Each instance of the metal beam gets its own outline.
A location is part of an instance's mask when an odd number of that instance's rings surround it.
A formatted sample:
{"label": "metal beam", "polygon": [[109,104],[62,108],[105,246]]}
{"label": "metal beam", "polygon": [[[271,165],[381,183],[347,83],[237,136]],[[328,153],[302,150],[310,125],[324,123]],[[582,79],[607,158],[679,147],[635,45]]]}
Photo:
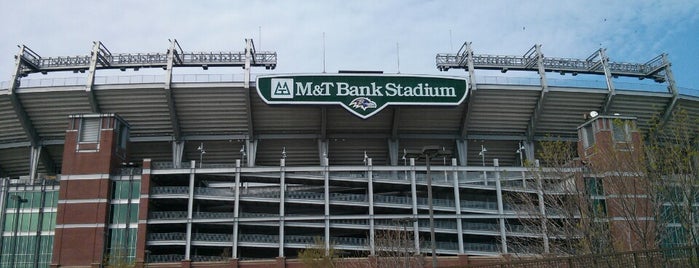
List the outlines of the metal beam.
{"label": "metal beam", "polygon": [[247,130],[248,139],[254,139],[254,133],[253,110],[251,104],[250,82],[251,78],[250,67],[252,63],[254,50],[254,46],[251,39],[246,39],[245,62],[244,66],[245,70],[244,80],[245,100],[247,120],[247,124],[248,132]]}
{"label": "metal beam", "polygon": [[27,55],[36,55],[25,46],[20,46],[20,50],[18,54],[15,58],[15,69],[9,83],[9,95],[12,106],[29,141],[31,146],[37,146],[39,138],[37,133],[16,92],[19,87],[21,79],[21,72],[24,66],[30,66],[32,65],[27,58]]}
{"label": "metal beam", "polygon": [[[664,82],[665,77],[660,72],[663,67],[657,58],[645,63],[632,63],[608,62],[607,71],[600,69],[600,63],[589,58],[585,59],[559,58],[543,58],[543,64],[545,71],[576,74],[578,73],[604,75],[608,72],[615,76],[622,76],[653,79],[657,82]],[[528,71],[539,71],[527,58],[528,54],[523,56],[487,55],[472,55],[475,69],[483,69],[507,71],[509,70]],[[471,42],[466,42],[456,54],[442,53],[436,55],[436,65],[439,71],[446,71],[450,69],[467,69],[467,44],[469,49]]]}
{"label": "metal beam", "polygon": [[671,69],[671,64],[668,59],[666,54],[662,54],[661,57],[665,67],[665,74],[668,84],[668,89],[672,95],[672,99],[667,105],[662,118],[661,126],[665,126],[665,125],[669,120],[676,106],[679,96],[679,91],[677,90],[674,75]]}
{"label": "metal beam", "polygon": [[29,168],[30,181],[35,182],[37,178],[37,174],[39,169],[39,163],[43,164],[46,171],[51,174],[55,174],[56,169],[55,164],[46,150],[43,146],[37,146],[35,147],[30,147]]}
{"label": "metal beam", "polygon": [[[527,140],[531,141],[536,133],[536,128],[544,109],[544,105],[548,91],[548,86],[543,61],[544,57],[541,51],[541,45],[537,44],[525,54],[525,57],[529,59],[529,64],[533,64],[535,62],[537,67],[540,78],[541,91],[534,110],[527,128]],[[536,58],[532,60],[532,56]]]}
{"label": "metal beam", "polygon": [[472,112],[472,105],[474,97],[474,93],[477,89],[477,85],[475,75],[475,69],[474,65],[473,52],[471,46],[471,42],[466,42],[459,51],[462,56],[462,60],[465,60],[466,64],[466,69],[468,73],[470,89],[466,101],[464,102],[466,106],[463,112],[461,119],[461,123],[459,132],[462,139],[468,135],[468,125]]}
{"label": "metal beam", "polygon": [[[40,57],[35,53],[27,51],[24,56],[26,60],[20,71],[20,75],[25,75],[39,72],[44,73],[58,71],[83,71],[88,70],[91,66],[93,55],[89,55],[65,57],[64,56],[44,58]],[[112,54],[111,52],[109,57],[102,57],[98,58],[98,64],[95,69],[123,69],[131,68],[135,69],[144,68],[166,68],[168,63],[168,54],[164,53],[126,53]],[[207,69],[210,67],[241,67],[245,66],[246,58],[246,52],[241,52],[182,52],[179,58],[181,62],[175,66],[188,67],[200,67]],[[277,60],[277,53],[269,51],[255,51],[252,58],[251,66],[256,67],[264,67],[267,69],[272,69],[276,68]]]}
{"label": "metal beam", "polygon": [[90,104],[93,113],[101,113],[101,110],[93,89],[97,66],[98,62],[99,62],[101,66],[107,65],[108,63],[107,59],[111,57],[111,53],[107,49],[100,41],[93,42],[93,48],[91,54],[86,85],[85,90],[87,94],[89,104]]}
{"label": "metal beam", "polygon": [[180,57],[181,54],[183,54],[181,48],[176,39],[170,40],[171,44],[167,54],[167,59],[166,74],[164,86],[164,91],[169,111],[170,122],[171,122],[173,134],[175,141],[180,141],[182,137],[181,136],[181,129],[178,118],[176,106],[171,86],[172,78],[172,70],[175,63],[180,64],[182,63],[182,59]]}
{"label": "metal beam", "polygon": [[[596,52],[600,58],[599,63],[603,69],[608,89],[608,93],[603,107],[602,108],[602,114],[608,113],[611,106],[613,102],[614,97],[616,94],[615,87],[612,80],[612,74],[609,65],[609,60],[605,53],[606,49],[601,48]],[[594,52],[588,59],[593,59],[595,56]]]}

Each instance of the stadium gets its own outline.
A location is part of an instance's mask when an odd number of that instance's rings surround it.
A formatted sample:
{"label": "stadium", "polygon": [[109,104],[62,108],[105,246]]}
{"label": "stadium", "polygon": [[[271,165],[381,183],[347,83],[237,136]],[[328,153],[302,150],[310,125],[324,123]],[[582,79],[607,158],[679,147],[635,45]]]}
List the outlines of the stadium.
{"label": "stadium", "polygon": [[[644,63],[613,63],[601,48],[585,59],[544,57],[539,44],[519,56],[476,54],[468,42],[456,53],[436,54],[436,69],[450,71],[449,76],[392,74],[370,71],[342,71],[338,73],[253,75],[255,68],[276,69],[277,52],[256,50],[252,39],[246,39],[243,50],[232,52],[187,52],[173,39],[165,53],[111,53],[104,44],[96,41],[90,54],[71,57],[43,57],[25,46],[20,47],[11,81],[0,84],[0,174],[2,178],[0,263],[2,267],[98,267],[121,258],[138,266],[192,267],[205,262],[214,267],[252,267],[255,262],[273,261],[279,267],[294,266],[287,262],[298,257],[299,251],[321,240],[326,249],[332,247],[349,256],[375,255],[379,246],[375,235],[381,231],[397,229],[409,234],[409,251],[439,256],[439,267],[467,262],[469,257],[523,253],[508,244],[508,238],[545,239],[519,225],[513,207],[503,200],[509,192],[527,191],[530,171],[524,163],[535,163],[539,142],[554,140],[579,142],[579,127],[588,122],[584,115],[594,111],[602,115],[632,117],[641,131],[648,128],[652,117],[671,124],[673,111],[683,109],[694,117],[699,116],[699,96],[675,85],[670,61],[664,53]],[[197,67],[204,70],[226,67],[240,67],[245,74],[175,74],[174,68]],[[144,68],[163,69],[161,75],[99,76],[103,70],[136,70]],[[51,72],[75,72],[78,78],[33,78]],[[479,72],[525,72],[536,76],[481,76]],[[645,84],[617,82],[619,78],[647,79]],[[577,78],[583,76],[600,78],[596,83]]]}

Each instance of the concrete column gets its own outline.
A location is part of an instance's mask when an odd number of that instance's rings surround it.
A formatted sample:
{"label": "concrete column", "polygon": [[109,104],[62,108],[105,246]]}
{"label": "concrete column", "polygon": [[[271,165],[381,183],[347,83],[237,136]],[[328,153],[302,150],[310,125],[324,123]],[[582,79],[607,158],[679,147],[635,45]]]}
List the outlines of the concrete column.
{"label": "concrete column", "polygon": [[416,182],[415,159],[410,157],[410,170],[411,168],[410,174],[412,205],[413,218],[416,220],[413,223],[414,237],[415,249],[418,254],[420,251],[419,227],[418,218],[417,195]]}
{"label": "concrete column", "polygon": [[191,166],[190,171],[189,185],[188,208],[187,213],[186,236],[185,260],[191,260],[191,250],[192,230],[193,208],[194,197],[195,179],[196,161],[192,160],[190,163]]}
{"label": "concrete column", "polygon": [[241,161],[239,158],[236,162],[235,185],[235,190],[234,213],[234,220],[233,233],[232,258],[238,259],[238,242],[239,224],[240,214],[239,210],[240,206],[240,193]]}
{"label": "concrete column", "polygon": [[280,161],[280,193],[279,216],[279,251],[278,255],[282,258],[284,257],[284,228],[285,206],[285,192],[286,188],[285,183],[285,160],[283,157]]}
{"label": "concrete column", "polygon": [[452,164],[453,170],[452,174],[453,178],[454,195],[456,215],[457,231],[457,238],[459,251],[459,255],[464,253],[463,238],[463,234],[461,214],[459,183],[458,180],[457,159],[452,158]]}
{"label": "concrete column", "polygon": [[325,157],[321,159],[321,163],[324,167],[324,215],[325,220],[324,221],[325,225],[324,228],[325,246],[326,254],[328,254],[330,249],[330,219],[329,221],[330,213],[330,205],[329,176],[328,159],[329,158]]}
{"label": "concrete column", "polygon": [[507,244],[506,229],[504,215],[504,207],[502,193],[501,183],[500,179],[499,162],[497,158],[493,160],[493,164],[496,169],[495,176],[495,180],[497,196],[497,202],[499,219],[501,243],[504,255],[508,253]]}
{"label": "concrete column", "polygon": [[174,168],[181,168],[182,159],[183,155],[185,142],[183,141],[172,141],[172,163]]}
{"label": "concrete column", "polygon": [[373,188],[372,160],[372,158],[367,158],[367,166],[368,188],[368,193],[367,193],[369,205],[369,214],[370,236],[370,249],[371,255],[375,255],[375,232],[374,211]]}

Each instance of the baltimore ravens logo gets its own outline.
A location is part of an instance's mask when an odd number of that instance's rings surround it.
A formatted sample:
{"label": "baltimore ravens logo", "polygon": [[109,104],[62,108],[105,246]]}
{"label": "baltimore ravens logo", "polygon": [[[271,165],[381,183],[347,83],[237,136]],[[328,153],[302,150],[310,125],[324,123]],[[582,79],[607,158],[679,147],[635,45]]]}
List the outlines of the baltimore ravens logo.
{"label": "baltimore ravens logo", "polygon": [[364,97],[359,97],[352,100],[349,104],[349,106],[356,109],[360,107],[363,111],[364,110],[371,108],[376,108],[377,104],[373,101],[368,98]]}

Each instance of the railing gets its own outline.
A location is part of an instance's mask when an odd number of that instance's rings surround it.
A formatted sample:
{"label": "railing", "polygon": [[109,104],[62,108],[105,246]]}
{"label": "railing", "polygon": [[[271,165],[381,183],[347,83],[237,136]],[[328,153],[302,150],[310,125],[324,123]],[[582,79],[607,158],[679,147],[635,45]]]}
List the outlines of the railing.
{"label": "railing", "polygon": [[635,251],[604,254],[561,257],[554,257],[539,259],[523,259],[478,265],[469,265],[468,268],[503,268],[501,267],[513,268],[562,267],[579,268],[594,267],[635,267],[639,268],[668,267],[699,267],[699,247],[685,247]]}
{"label": "railing", "polygon": [[[172,82],[177,83],[221,83],[240,82],[244,81],[244,74],[172,74]],[[134,84],[165,83],[166,75],[126,75],[124,76],[96,76],[94,82],[97,85],[124,84]],[[54,78],[22,79],[19,88],[48,87],[75,86],[85,86],[87,82],[85,77],[58,77]],[[506,85],[523,85],[540,86],[539,77],[487,76],[476,76],[476,83],[481,84]],[[548,86],[606,89],[607,85],[605,80],[572,79],[547,78]],[[616,81],[614,83],[616,89],[621,90],[625,90],[647,92],[669,92],[665,83],[635,83]],[[695,89],[684,87],[678,87],[679,93],[690,96],[699,96],[699,89]],[[9,88],[9,81],[2,81],[0,84],[0,90]],[[255,81],[256,77],[262,74],[251,74],[251,81]]]}
{"label": "railing", "polygon": [[[394,205],[412,205],[412,197],[376,194],[373,196],[375,204]],[[497,202],[492,201],[470,200],[461,200],[460,204],[462,208],[493,210],[498,210]],[[301,192],[292,191],[284,193],[288,200],[313,200],[320,201],[324,200],[324,193],[314,192]],[[368,196],[364,194],[330,193],[330,200],[344,202],[358,202],[363,203],[368,201]],[[184,186],[169,186],[165,187],[152,187],[152,195],[181,195],[188,194],[188,187]],[[230,197],[234,194],[231,190],[203,187],[195,187],[195,195],[204,195],[224,197]],[[243,194],[241,198],[255,198],[280,199],[280,192],[267,192]],[[433,198],[433,205],[439,207],[454,208],[455,204],[454,200],[448,199],[441,199]],[[424,197],[417,197],[417,205],[425,206],[429,204],[428,199]],[[507,210],[513,210],[512,206],[505,204],[504,207]],[[202,213],[200,218],[206,218],[204,212],[197,212]],[[222,216],[217,216],[213,218],[219,218]]]}

